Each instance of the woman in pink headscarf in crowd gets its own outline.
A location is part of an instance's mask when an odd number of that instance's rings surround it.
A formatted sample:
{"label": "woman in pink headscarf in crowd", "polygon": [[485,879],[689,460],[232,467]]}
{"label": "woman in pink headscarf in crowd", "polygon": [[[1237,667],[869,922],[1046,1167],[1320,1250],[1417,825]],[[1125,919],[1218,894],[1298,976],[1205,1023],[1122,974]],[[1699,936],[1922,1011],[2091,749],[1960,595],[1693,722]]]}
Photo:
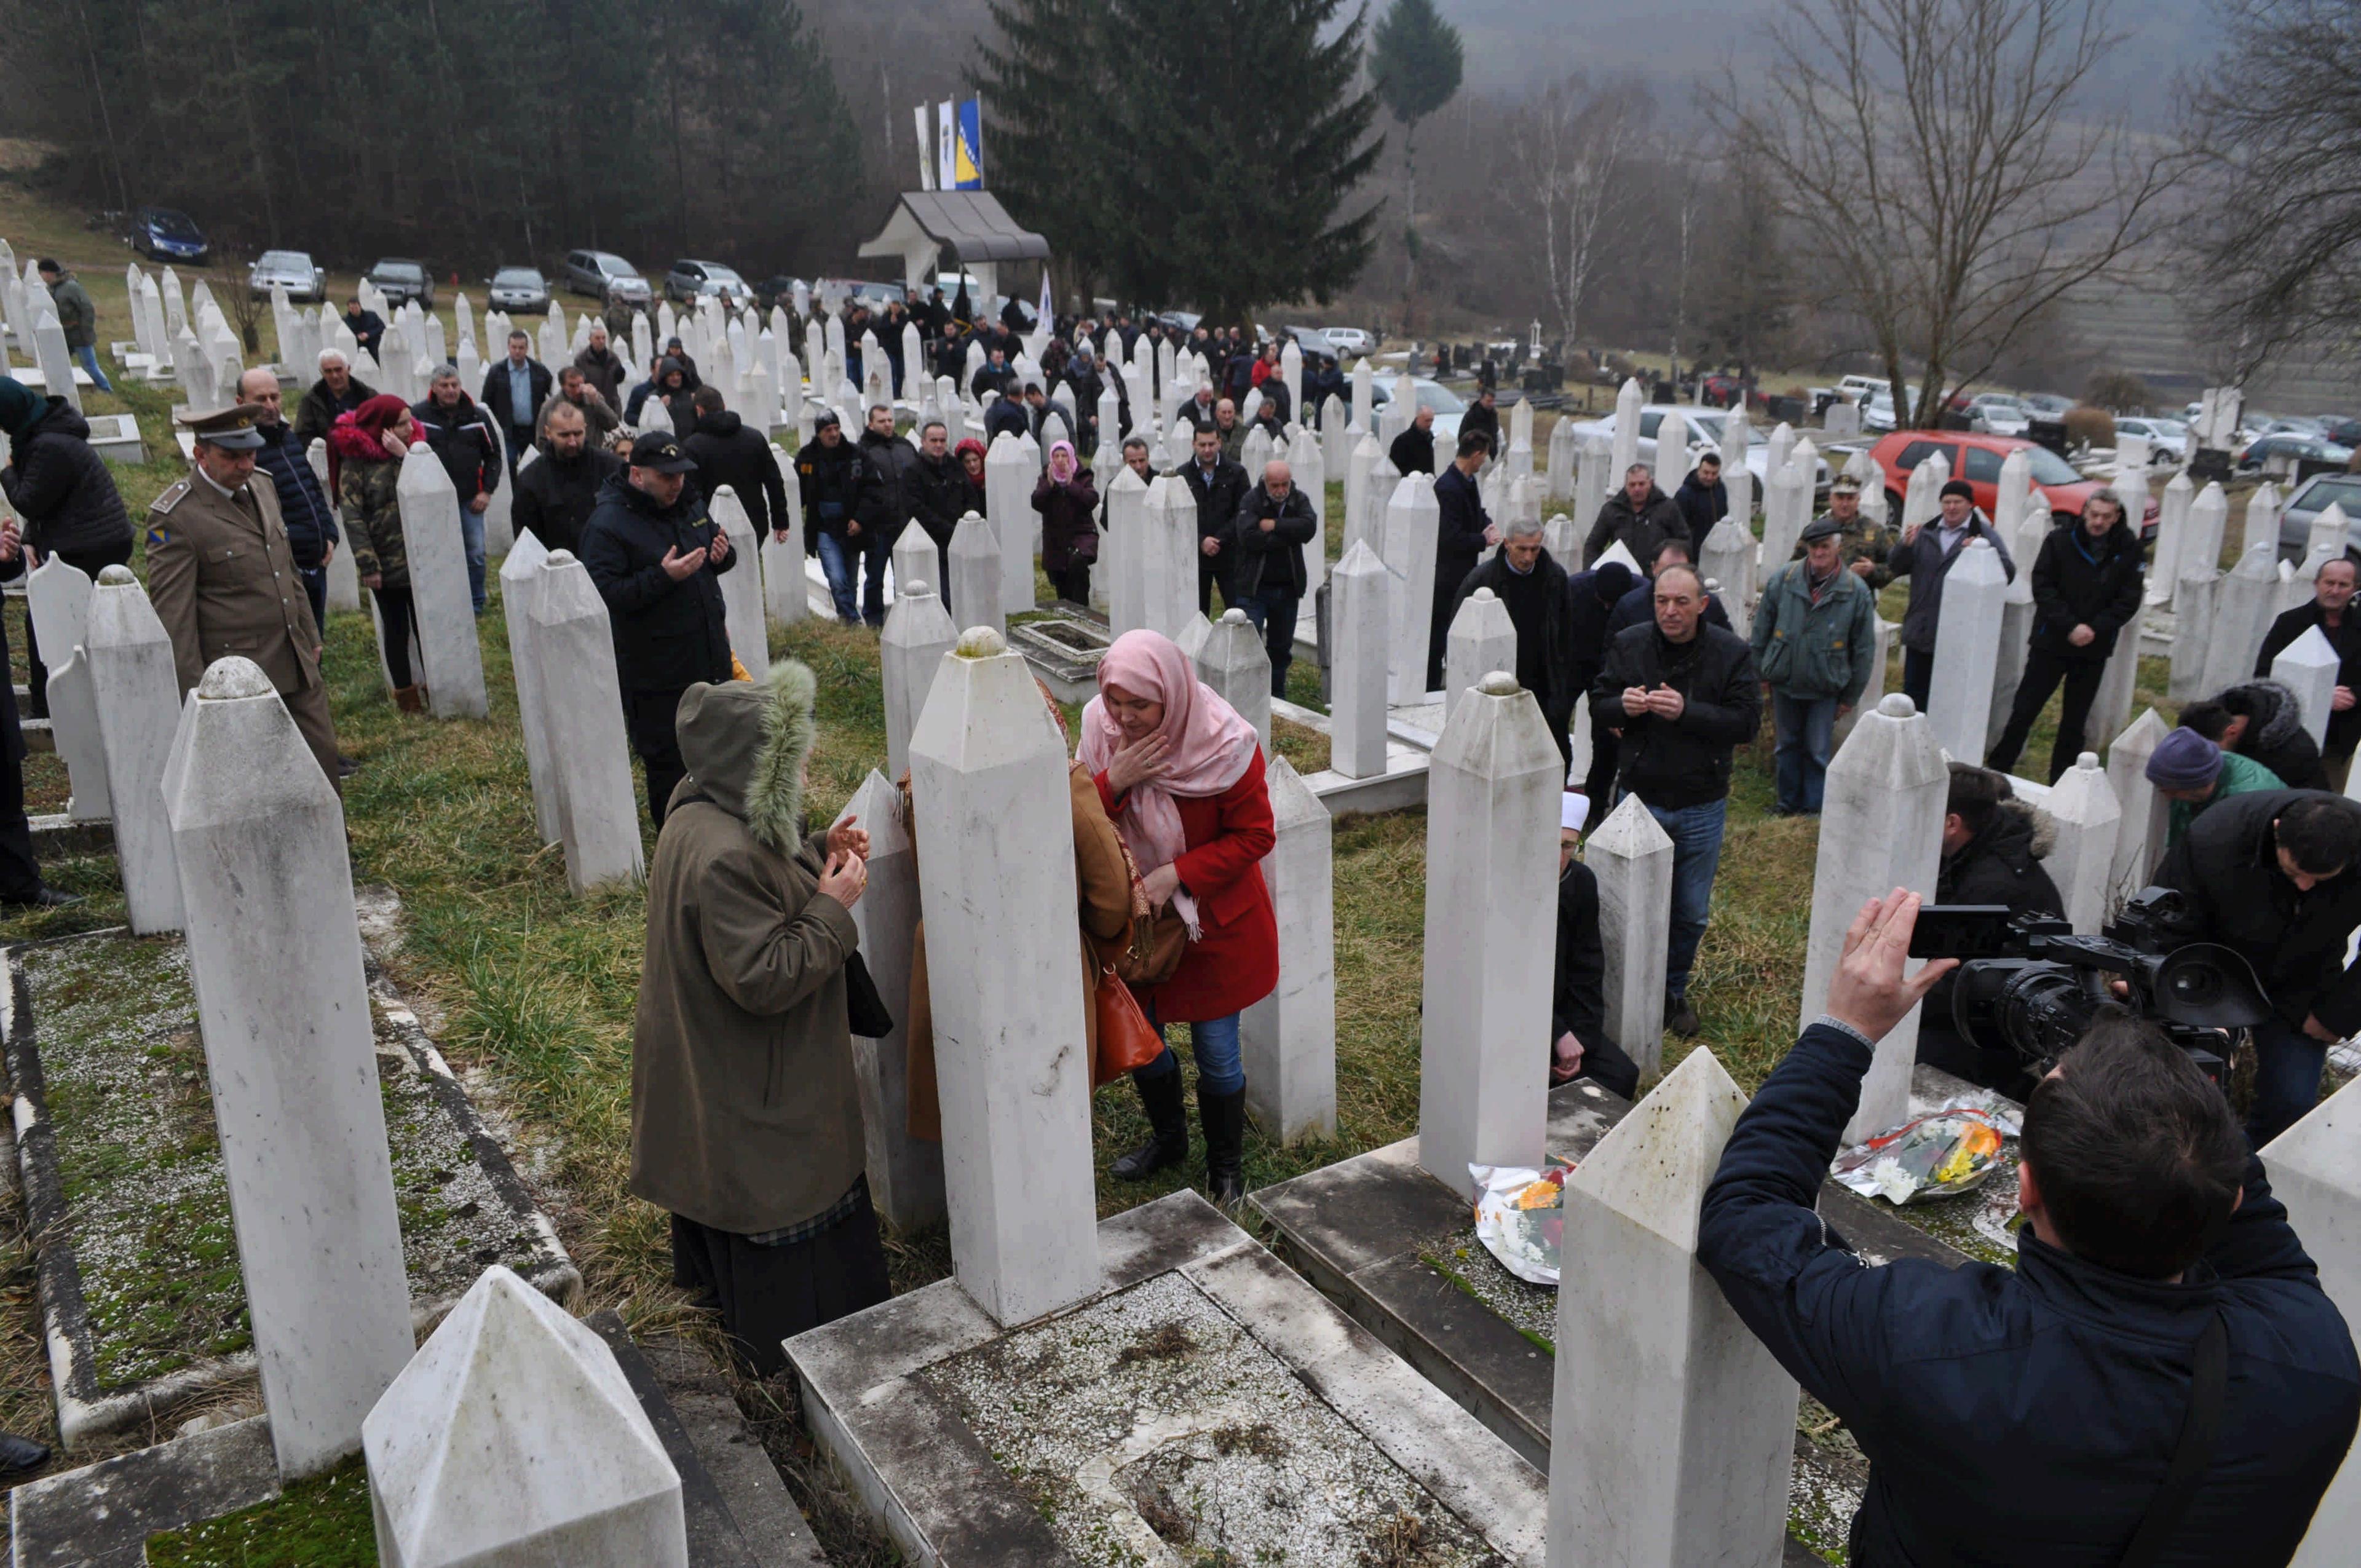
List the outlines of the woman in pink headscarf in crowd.
{"label": "woman in pink headscarf in crowd", "polygon": [[[1210,1194],[1217,1204],[1233,1205],[1242,1199],[1245,1077],[1239,1040],[1239,1014],[1274,990],[1278,976],[1276,916],[1258,865],[1274,845],[1274,829],[1263,758],[1253,727],[1196,677],[1188,656],[1161,633],[1137,630],[1115,639],[1098,666],[1099,695],[1083,708],[1080,759],[1093,775],[1109,816],[1134,856],[1149,903],[1184,921],[1189,934],[1177,970],[1160,983],[1134,988],[1159,1031],[1174,1022],[1191,1025]],[[1133,1074],[1154,1133],[1149,1142],[1115,1163],[1114,1174],[1133,1180],[1186,1159],[1187,1135],[1179,1062],[1168,1046],[1161,1058]]]}
{"label": "woman in pink headscarf in crowd", "polygon": [[1060,600],[1088,606],[1090,568],[1096,558],[1098,543],[1094,516],[1098,499],[1090,470],[1081,466],[1073,445],[1060,439],[1050,445],[1045,469],[1031,498],[1032,509],[1042,515],[1041,563]]}

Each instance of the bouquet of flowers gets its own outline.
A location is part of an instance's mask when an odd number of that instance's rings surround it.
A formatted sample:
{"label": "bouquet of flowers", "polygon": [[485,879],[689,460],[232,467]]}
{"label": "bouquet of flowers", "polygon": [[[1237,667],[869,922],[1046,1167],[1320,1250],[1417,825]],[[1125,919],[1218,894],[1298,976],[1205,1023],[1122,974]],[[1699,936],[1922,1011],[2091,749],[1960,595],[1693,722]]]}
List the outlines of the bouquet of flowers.
{"label": "bouquet of flowers", "polygon": [[1883,1197],[1899,1206],[1920,1200],[1968,1191],[1982,1183],[2001,1162],[2004,1140],[2019,1131],[1980,1108],[1955,1105],[1916,1119],[1839,1155],[1830,1170],[1839,1183],[1863,1196]]}

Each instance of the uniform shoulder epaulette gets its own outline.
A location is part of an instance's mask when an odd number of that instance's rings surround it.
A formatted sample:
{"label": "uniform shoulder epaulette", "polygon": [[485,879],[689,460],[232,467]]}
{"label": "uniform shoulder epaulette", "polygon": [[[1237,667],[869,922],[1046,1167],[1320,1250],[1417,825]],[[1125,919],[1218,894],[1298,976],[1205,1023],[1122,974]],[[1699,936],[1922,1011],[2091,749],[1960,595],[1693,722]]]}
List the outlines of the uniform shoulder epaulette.
{"label": "uniform shoulder epaulette", "polygon": [[150,510],[160,513],[169,513],[189,492],[192,487],[189,479],[183,478],[176,481],[159,495],[151,504]]}

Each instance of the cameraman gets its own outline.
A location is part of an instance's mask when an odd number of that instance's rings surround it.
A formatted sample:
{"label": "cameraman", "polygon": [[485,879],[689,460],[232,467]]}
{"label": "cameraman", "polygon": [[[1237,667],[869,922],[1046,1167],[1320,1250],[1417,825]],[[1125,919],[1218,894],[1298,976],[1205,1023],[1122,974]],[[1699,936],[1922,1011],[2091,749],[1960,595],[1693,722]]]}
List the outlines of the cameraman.
{"label": "cameraman", "polygon": [[2183,894],[2187,906],[2178,930],[2186,939],[2216,942],[2246,959],[2271,1003],[2274,1017],[2253,1030],[2258,1066],[2246,1132],[2259,1149],[2316,1103],[2327,1045],[2361,1030],[2361,969],[2345,963],[2349,937],[2361,923],[2361,806],[2325,792],[2277,790],[2237,795],[2211,807],[2171,848],[2153,881]]}
{"label": "cameraman", "polygon": [[2361,1418],[2361,1374],[2350,1336],[2218,1091],[2150,1025],[2117,1014],[2101,1020],[2035,1090],[2023,1118],[2017,1266],[1864,1265],[1813,1209],[1878,1041],[1955,962],[1938,959],[1903,977],[1920,900],[1898,888],[1852,922],[1827,1005],[1738,1121],[1702,1205],[1697,1254],[1739,1316],[1805,1387],[1842,1419],[1872,1462],[1864,1500],[1851,1525],[1849,1561],[1859,1568],[2116,1568],[2121,1563],[2284,1565],[2297,1548]]}

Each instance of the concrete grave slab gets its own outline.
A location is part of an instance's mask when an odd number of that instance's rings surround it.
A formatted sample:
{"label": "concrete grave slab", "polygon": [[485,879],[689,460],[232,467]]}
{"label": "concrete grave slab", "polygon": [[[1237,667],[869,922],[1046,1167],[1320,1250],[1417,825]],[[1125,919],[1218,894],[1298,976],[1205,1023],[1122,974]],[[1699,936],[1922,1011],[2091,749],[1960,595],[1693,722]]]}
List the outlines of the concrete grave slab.
{"label": "concrete grave slab", "polygon": [[1351,1563],[1415,1541],[1434,1568],[1540,1563],[1546,1507],[1542,1474],[1192,1192],[1181,1192],[1101,1223],[1102,1290],[1069,1310],[1004,1332],[953,1281],[942,1281],[786,1342],[808,1425],[869,1509],[910,1557],[947,1568],[1179,1563],[1223,1551],[1244,1562],[1277,1548],[1291,1562]]}
{"label": "concrete grave slab", "polygon": [[[1278,1233],[1278,1249],[1317,1289],[1532,1464],[1545,1471],[1549,1461],[1557,1292],[1511,1276],[1474,1239],[1466,1202],[1418,1167],[1419,1140],[1414,1136],[1249,1194],[1248,1202]],[[1829,1183],[1821,1188],[1819,1210],[1870,1264],[1911,1256],[1953,1267],[1971,1261],[2001,1262],[2014,1251],[2001,1227],[2015,1203],[2013,1164],[1976,1193],[1902,1212]],[[1839,1545],[1862,1482],[1858,1459],[1799,1431],[1790,1519]],[[1551,1158],[1578,1162],[1630,1110],[1630,1103],[1587,1079],[1551,1091],[1546,1144]],[[1924,1065],[1912,1080],[1912,1110],[1919,1113],[1963,1098],[1988,1104],[1996,1098]],[[1785,1561],[1792,1565],[1819,1561],[1792,1534]]]}

